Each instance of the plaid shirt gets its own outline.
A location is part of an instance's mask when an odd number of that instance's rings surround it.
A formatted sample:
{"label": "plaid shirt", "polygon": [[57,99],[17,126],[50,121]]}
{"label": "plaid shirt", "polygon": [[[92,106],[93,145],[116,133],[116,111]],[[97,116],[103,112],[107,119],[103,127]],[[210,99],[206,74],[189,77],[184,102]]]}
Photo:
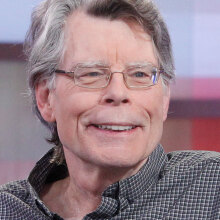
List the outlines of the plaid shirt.
{"label": "plaid shirt", "polygon": [[[113,184],[106,189],[103,193],[101,203],[97,210],[89,214],[82,219],[87,220],[98,219],[129,220],[141,219],[150,220],[168,219],[171,220],[209,220],[207,219],[215,220],[220,219],[220,153],[215,152],[195,151],[182,151],[165,154],[160,144],[149,157],[148,161],[137,174],[126,179]],[[0,187],[0,220],[38,220],[63,219],[56,214],[51,212],[40,199],[38,195],[45,184],[68,176],[67,168],[63,165],[51,164],[49,161],[54,150],[50,150],[36,165],[27,180],[12,182]]]}

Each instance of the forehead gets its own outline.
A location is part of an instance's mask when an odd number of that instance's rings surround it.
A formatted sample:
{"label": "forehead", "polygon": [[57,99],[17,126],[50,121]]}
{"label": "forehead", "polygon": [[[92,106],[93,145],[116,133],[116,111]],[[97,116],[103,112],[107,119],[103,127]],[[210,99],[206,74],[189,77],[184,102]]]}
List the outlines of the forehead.
{"label": "forehead", "polygon": [[156,65],[157,61],[151,37],[148,33],[146,33],[140,25],[134,22],[121,20],[110,20],[105,18],[95,17],[87,14],[81,11],[78,11],[68,17],[65,28],[65,51],[64,60],[71,58],[73,62],[96,61],[102,60],[106,63],[112,63],[141,62],[150,62]]}

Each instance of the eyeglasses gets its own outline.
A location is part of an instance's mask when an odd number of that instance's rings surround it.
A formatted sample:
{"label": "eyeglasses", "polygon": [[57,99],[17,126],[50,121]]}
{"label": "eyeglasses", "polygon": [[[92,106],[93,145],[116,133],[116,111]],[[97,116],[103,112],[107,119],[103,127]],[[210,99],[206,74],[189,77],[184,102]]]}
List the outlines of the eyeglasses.
{"label": "eyeglasses", "polygon": [[95,89],[107,87],[111,79],[113,73],[122,73],[125,85],[129,88],[145,88],[150,87],[156,85],[159,79],[160,74],[163,73],[163,70],[159,69],[148,62],[146,65],[131,67],[126,68],[123,72],[116,71],[112,72],[111,71],[109,67],[102,67],[98,66],[88,67],[83,67],[79,64],[75,66],[73,71],[68,72],[63,70],[57,69],[53,72],[60,74],[64,74],[70,77],[74,80],[75,85],[81,87]]}

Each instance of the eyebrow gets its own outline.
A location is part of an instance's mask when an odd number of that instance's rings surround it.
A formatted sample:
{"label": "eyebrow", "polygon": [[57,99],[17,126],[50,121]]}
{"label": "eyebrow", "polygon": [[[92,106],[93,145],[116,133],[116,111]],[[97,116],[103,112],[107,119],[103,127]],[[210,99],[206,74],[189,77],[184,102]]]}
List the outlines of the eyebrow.
{"label": "eyebrow", "polygon": [[72,68],[72,69],[76,67],[81,67],[85,68],[92,67],[102,67],[106,68],[111,66],[106,62],[102,61],[89,61],[87,62],[73,63]]}
{"label": "eyebrow", "polygon": [[128,63],[125,65],[127,68],[134,67],[143,67],[149,65],[149,64],[156,67],[156,65],[152,64],[154,63],[144,61],[142,62],[134,62]]}
{"label": "eyebrow", "polygon": [[[87,68],[96,67],[106,68],[110,68],[111,65],[108,63],[104,61],[100,61],[102,60],[98,61],[92,61],[84,62],[74,63],[72,64],[72,68],[70,69],[73,69],[77,67]],[[157,66],[149,62],[143,61],[139,61],[137,62],[133,62],[127,63],[125,64],[125,68],[129,68],[142,67],[146,66],[150,64],[156,67],[157,67]]]}

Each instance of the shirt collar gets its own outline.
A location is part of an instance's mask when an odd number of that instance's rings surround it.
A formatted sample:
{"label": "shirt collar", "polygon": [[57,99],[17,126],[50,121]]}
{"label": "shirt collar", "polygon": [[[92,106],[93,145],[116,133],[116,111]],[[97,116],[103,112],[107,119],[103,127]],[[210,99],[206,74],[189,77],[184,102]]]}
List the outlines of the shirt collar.
{"label": "shirt collar", "polygon": [[161,175],[165,166],[168,161],[167,157],[161,145],[158,145],[156,149],[152,152],[147,161],[144,165],[139,171],[139,172],[132,176],[128,178],[115,183],[111,185],[103,192],[101,204],[95,212],[90,214],[91,217],[108,218],[115,215],[115,214],[124,209],[136,199],[141,197],[145,193],[153,186],[157,183],[162,175]]}
{"label": "shirt collar", "polygon": [[120,181],[110,186],[104,191],[103,196],[111,196],[115,197],[115,193],[116,195],[117,193],[119,198],[125,198],[132,201],[134,199],[139,197],[153,185],[159,180],[160,174],[168,160],[166,155],[161,145],[158,145],[156,149],[152,152],[147,161],[144,165],[139,171],[139,172],[132,176],[126,179]]}

